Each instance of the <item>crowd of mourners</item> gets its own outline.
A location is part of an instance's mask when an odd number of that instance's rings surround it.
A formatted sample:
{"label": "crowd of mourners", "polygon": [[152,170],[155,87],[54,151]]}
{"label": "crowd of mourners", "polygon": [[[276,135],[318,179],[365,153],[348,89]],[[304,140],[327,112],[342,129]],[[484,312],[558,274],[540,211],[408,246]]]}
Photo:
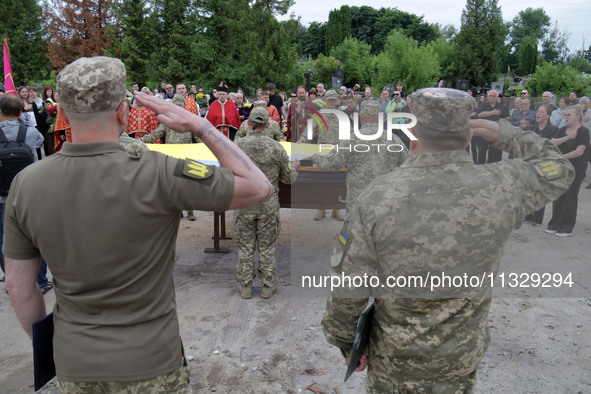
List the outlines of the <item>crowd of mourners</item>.
{"label": "crowd of mourners", "polygon": [[[320,83],[310,89],[300,86],[287,94],[283,91],[276,93],[276,86],[271,82],[264,88],[256,89],[254,97],[248,97],[243,89],[230,90],[224,80],[218,86],[208,92],[194,84],[189,87],[181,82],[174,85],[163,81],[158,89],[140,88],[137,83],[133,83],[128,95],[131,105],[126,134],[145,143],[192,143],[200,141],[186,134],[176,133],[159,123],[154,112],[135,103],[132,92],[139,91],[171,101],[200,116],[205,117],[231,140],[246,136],[250,111],[258,106],[265,106],[269,113],[268,135],[278,141],[318,143],[316,136],[311,140],[306,138],[306,124],[312,113],[326,107],[328,97],[337,103],[330,107],[339,109],[353,119],[363,100],[375,100],[379,102],[385,123],[387,113],[411,113],[415,93],[406,93],[401,82],[384,88],[378,93],[368,85],[363,90],[357,85],[353,89],[342,86],[338,89],[328,90]],[[576,91],[571,91],[569,96],[559,97],[547,90],[541,97],[531,98],[528,89],[521,90],[519,97],[504,97],[496,89],[485,91],[467,90],[469,94],[475,96],[473,117],[496,121],[505,120],[524,130],[531,130],[554,143],[575,167],[576,177],[569,191],[553,203],[552,217],[544,232],[561,236],[569,236],[575,225],[579,190],[584,179],[589,155],[589,131],[591,127],[591,101],[587,95],[579,98]],[[25,85],[18,88],[17,93],[23,102],[23,122],[38,129],[45,137],[44,146],[36,150],[38,157],[48,156],[60,150],[64,142],[71,141],[69,126],[58,114],[56,108],[59,98],[57,93],[50,85],[40,89],[34,86]],[[477,165],[502,161],[502,152],[479,137],[474,137],[468,149]],[[544,215],[544,208],[525,217],[524,223],[541,226]],[[409,139],[402,131],[395,132],[408,147]],[[404,118],[394,118],[394,122],[405,122]],[[591,183],[585,187],[591,189]]]}

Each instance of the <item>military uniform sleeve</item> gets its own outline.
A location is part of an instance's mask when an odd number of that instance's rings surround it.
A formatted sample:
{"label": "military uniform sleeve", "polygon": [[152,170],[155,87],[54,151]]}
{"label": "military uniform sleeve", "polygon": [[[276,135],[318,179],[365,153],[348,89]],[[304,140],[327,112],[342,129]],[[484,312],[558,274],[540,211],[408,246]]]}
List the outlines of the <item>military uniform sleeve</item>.
{"label": "military uniform sleeve", "polygon": [[231,169],[207,165],[191,159],[181,160],[170,157],[165,157],[165,163],[160,167],[158,180],[161,184],[161,190],[166,193],[164,197],[171,210],[195,209],[199,210],[221,212],[227,210],[232,200],[234,188],[234,176]]}
{"label": "military uniform sleeve", "polygon": [[298,173],[292,166],[289,160],[287,153],[284,148],[280,145],[280,150],[281,154],[280,163],[279,180],[285,184],[291,184],[295,182],[297,178]]}
{"label": "military uniform sleeve", "polygon": [[511,126],[508,121],[502,120],[499,123],[500,132],[499,136],[491,145],[510,153],[518,160],[495,163],[504,169],[509,166],[520,173],[521,177],[519,186],[523,187],[522,202],[526,212],[533,212],[548,203],[557,199],[569,188],[574,178],[574,169],[568,160],[561,153],[557,147],[548,140],[540,137],[531,131],[523,131],[519,128]]}
{"label": "military uniform sleeve", "polygon": [[[331,275],[341,278],[366,278],[376,274],[377,255],[372,237],[372,231],[375,218],[371,207],[364,208],[356,206],[337,237],[331,261]],[[340,348],[343,356],[348,357],[354,340],[358,318],[366,309],[371,291],[367,282],[361,287],[350,286],[343,280],[343,286],[331,290],[327,303],[325,312],[321,325],[328,342]]]}
{"label": "military uniform sleeve", "polygon": [[336,171],[344,167],[348,160],[349,156],[350,140],[344,140],[339,142],[338,147],[339,149],[336,148],[330,152],[326,156],[322,155],[317,156],[314,162],[320,169],[325,170],[329,170]]}
{"label": "military uniform sleeve", "polygon": [[166,130],[166,126],[164,124],[160,124],[152,133],[145,136],[140,139],[143,143],[153,143],[165,135]]}

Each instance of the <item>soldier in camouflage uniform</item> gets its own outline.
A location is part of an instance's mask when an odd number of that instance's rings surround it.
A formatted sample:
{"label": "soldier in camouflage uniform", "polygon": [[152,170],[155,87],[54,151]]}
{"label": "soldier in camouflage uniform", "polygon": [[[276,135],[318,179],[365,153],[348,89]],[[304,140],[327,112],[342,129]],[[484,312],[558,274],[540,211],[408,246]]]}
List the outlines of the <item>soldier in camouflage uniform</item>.
{"label": "soldier in camouflage uniform", "polygon": [[[418,90],[412,112],[419,122],[411,129],[419,141],[410,141],[411,157],[396,171],[377,178],[363,191],[342,230],[331,263],[333,273],[351,275],[376,274],[384,285],[387,276],[432,275],[450,272],[471,275],[497,271],[503,248],[513,230],[520,227],[524,214],[534,211],[563,194],[573,180],[573,168],[551,143],[530,132],[511,126],[507,121],[468,120],[473,108],[472,97],[458,90],[429,88]],[[477,367],[490,342],[487,321],[491,300],[491,288],[487,286],[473,294],[461,288],[450,288],[435,296],[425,289],[382,288],[378,285],[356,289],[343,287],[334,290],[329,297],[322,325],[327,340],[340,348],[345,357],[350,353],[358,317],[366,307],[371,292],[375,297],[375,309],[368,353],[363,356],[356,370],[362,370],[369,364],[366,386],[371,393],[473,393]],[[475,165],[465,150],[472,133],[483,137],[494,146],[513,154],[515,159],[482,166]]]}
{"label": "soldier in camouflage uniform", "polygon": [[[351,130],[351,140],[339,141],[338,146],[326,156],[320,155],[314,155],[314,163],[323,170],[338,170],[346,164],[347,168],[346,184],[347,188],[346,208],[348,212],[352,209],[361,191],[374,179],[378,176],[392,171],[406,160],[408,156],[408,151],[399,138],[393,134],[391,141],[387,140],[385,131],[377,140],[368,141],[360,140]],[[376,101],[366,100],[361,103],[360,116],[361,126],[360,133],[366,135],[375,135],[381,121],[378,115],[382,106]],[[356,152],[354,147],[360,144],[372,147],[371,151],[366,152],[364,147]],[[373,145],[382,144],[379,148]],[[389,145],[390,150],[386,149]]]}
{"label": "soldier in camouflage uniform", "polygon": [[274,196],[264,203],[235,212],[233,229],[232,234],[238,245],[239,262],[237,268],[237,278],[240,293],[243,298],[252,298],[252,281],[255,275],[254,251],[258,247],[259,253],[259,278],[263,285],[261,298],[270,298],[276,289],[275,245],[280,231],[279,205],[278,194],[278,180],[288,185],[296,181],[299,163],[296,159],[291,167],[286,150],[279,143],[266,136],[265,126],[270,118],[265,107],[258,106],[252,110],[249,119],[252,128],[246,137],[240,139],[235,142],[263,172],[275,188]]}
{"label": "soldier in camouflage uniform", "polygon": [[[266,135],[273,139],[277,141],[283,141],[285,138],[281,130],[279,123],[272,119],[269,119],[267,128],[265,129]],[[251,129],[248,120],[243,121],[234,138],[235,141],[240,138],[245,137]],[[267,108],[267,102],[262,100],[258,100],[253,104],[253,109],[260,106]]]}
{"label": "soldier in camouflage uniform", "polygon": [[[317,123],[313,123],[313,128],[316,140],[318,144],[325,144],[336,145],[338,141],[339,125],[337,116],[333,114],[323,114],[327,125],[327,130],[323,130],[318,127]],[[338,100],[337,94],[333,89],[326,92],[325,97],[326,109],[337,109],[336,107]],[[333,209],[331,216],[338,221],[342,221],[345,219],[339,209]],[[326,212],[324,209],[320,209],[315,213],[314,220],[321,220],[326,216]],[[302,133],[302,139],[305,143],[307,139],[306,133]]]}
{"label": "soldier in camouflage uniform", "polygon": [[[198,142],[200,142],[197,137],[192,136],[191,133],[183,133],[177,132],[169,128],[165,124],[161,123],[154,132],[145,136],[138,140],[144,143],[153,143],[164,136],[166,144],[192,144],[194,139]],[[173,104],[183,107],[185,107],[185,96],[176,93],[173,98]],[[187,210],[187,217],[189,221],[196,221],[193,210]]]}
{"label": "soldier in camouflage uniform", "polygon": [[119,138],[119,142],[130,155],[137,157],[139,157],[142,152],[149,150],[145,144],[141,141],[137,139],[129,137],[129,135],[125,131],[120,134]]}
{"label": "soldier in camouflage uniform", "polygon": [[[161,138],[165,135],[165,140],[167,144],[191,144],[193,141],[193,136],[189,133],[180,133],[173,130],[163,124],[160,124],[153,133],[147,135],[141,138],[141,141],[145,143],[153,143]],[[173,98],[173,104],[184,107],[185,105],[185,97],[176,93]]]}

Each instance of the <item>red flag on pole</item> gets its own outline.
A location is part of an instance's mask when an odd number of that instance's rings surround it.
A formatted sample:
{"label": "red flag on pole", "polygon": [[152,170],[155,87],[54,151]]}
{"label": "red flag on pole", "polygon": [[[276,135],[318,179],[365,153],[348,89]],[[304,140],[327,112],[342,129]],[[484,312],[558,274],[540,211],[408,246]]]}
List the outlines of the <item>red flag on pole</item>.
{"label": "red flag on pole", "polygon": [[4,64],[4,76],[5,94],[12,94],[16,96],[17,94],[14,83],[12,73],[10,62],[9,52],[7,38],[4,38],[3,44]]}

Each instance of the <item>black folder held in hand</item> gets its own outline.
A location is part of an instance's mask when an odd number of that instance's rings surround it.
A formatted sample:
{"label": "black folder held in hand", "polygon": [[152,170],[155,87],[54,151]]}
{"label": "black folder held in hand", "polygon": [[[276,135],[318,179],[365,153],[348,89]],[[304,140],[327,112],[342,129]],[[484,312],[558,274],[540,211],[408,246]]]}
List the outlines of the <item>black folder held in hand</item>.
{"label": "black folder held in hand", "polygon": [[40,389],[56,375],[55,366],[53,356],[53,334],[54,330],[53,319],[53,313],[51,313],[33,324],[33,342],[34,364],[34,387],[36,392]]}
{"label": "black folder held in hand", "polygon": [[366,353],[368,348],[375,307],[375,304],[372,303],[370,307],[361,315],[358,321],[356,332],[347,370],[344,381],[346,382],[357,367],[360,359],[364,353]]}

